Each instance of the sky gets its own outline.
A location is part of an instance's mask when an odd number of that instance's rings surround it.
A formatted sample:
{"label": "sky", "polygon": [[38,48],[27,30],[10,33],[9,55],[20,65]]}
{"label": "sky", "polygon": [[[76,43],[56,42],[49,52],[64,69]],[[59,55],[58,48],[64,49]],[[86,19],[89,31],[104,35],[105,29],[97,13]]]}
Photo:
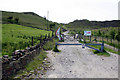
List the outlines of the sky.
{"label": "sky", "polygon": [[[68,23],[73,21],[77,19],[78,20],[87,19],[91,21],[95,20],[97,21],[114,20],[118,20],[118,4],[119,0],[0,0],[0,10],[6,11],[19,12],[34,12],[43,17],[45,16],[45,17],[49,18],[47,19],[54,22],[63,23]],[[47,13],[48,13],[48,17],[47,17]],[[49,11],[49,13],[47,12]]]}

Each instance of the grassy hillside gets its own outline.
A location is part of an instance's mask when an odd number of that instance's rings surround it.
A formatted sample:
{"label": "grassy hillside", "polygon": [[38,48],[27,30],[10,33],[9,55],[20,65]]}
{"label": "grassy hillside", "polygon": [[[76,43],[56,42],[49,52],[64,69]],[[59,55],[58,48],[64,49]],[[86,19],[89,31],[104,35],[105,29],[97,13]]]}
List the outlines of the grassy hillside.
{"label": "grassy hillside", "polygon": [[33,28],[19,25],[13,24],[3,24],[2,27],[2,53],[3,55],[8,54],[10,56],[13,51],[20,49],[24,49],[26,47],[31,46],[32,35],[34,39],[34,45],[39,43],[40,41],[39,42],[38,37],[40,37],[42,35],[48,34],[50,33],[51,35],[52,31],[47,31]]}
{"label": "grassy hillside", "polygon": [[[34,45],[38,44],[40,41],[36,39],[42,35],[49,34],[47,33],[52,33],[53,30],[55,32],[58,28],[60,26],[63,28],[60,30],[64,30],[64,28],[62,24],[56,23],[51,21],[45,20],[47,19],[40,16],[35,13],[31,12],[24,12],[20,13],[16,12],[10,12],[2,11],[2,23],[3,21],[2,26],[2,53],[3,55],[7,54],[7,55],[11,56],[11,53],[16,50],[21,49],[25,49],[25,47],[31,46],[32,35],[34,38]],[[48,25],[48,29],[47,26],[47,24]],[[48,21],[48,24],[47,23]]]}
{"label": "grassy hillside", "polygon": [[114,31],[115,33],[115,35],[117,35],[119,31],[118,32],[119,28],[120,27],[107,27],[105,28],[93,29],[92,30],[92,34],[95,35],[100,36],[98,35],[105,37],[106,36],[110,37],[110,32]]}
{"label": "grassy hillside", "polygon": [[[47,29],[47,21],[48,23],[48,29],[50,29],[49,25],[50,27],[50,24],[55,24],[55,26],[52,26],[54,27],[50,30],[56,30],[58,28],[59,24],[57,23],[51,22],[53,21],[48,21],[44,18],[32,12],[22,12],[24,13],[10,12],[2,11],[2,18],[3,24],[7,24],[11,22],[14,23],[16,23],[15,18],[16,19],[18,19],[18,23],[16,24],[19,24],[25,26],[36,28],[43,29],[45,29],[43,30]],[[10,18],[10,17],[12,17],[11,21]]]}
{"label": "grassy hillside", "polygon": [[84,19],[82,20],[76,20],[67,24],[66,25],[67,28],[71,31],[77,32],[86,30],[97,29],[111,27],[120,27],[120,20],[106,21],[91,21]]}

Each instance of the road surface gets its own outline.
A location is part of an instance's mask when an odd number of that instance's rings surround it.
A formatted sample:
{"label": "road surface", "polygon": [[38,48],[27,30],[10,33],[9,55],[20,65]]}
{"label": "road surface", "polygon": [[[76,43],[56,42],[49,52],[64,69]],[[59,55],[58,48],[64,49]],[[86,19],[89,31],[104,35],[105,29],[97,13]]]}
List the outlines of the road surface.
{"label": "road surface", "polygon": [[[47,55],[50,60],[50,61],[53,66],[47,71],[45,75],[41,76],[44,78],[118,78],[118,55],[111,53],[110,52],[111,56],[110,57],[98,56],[94,54],[93,53],[89,48],[82,48],[82,46],[80,45],[62,45],[58,46],[58,49],[62,51],[60,52],[54,52],[51,50],[52,51],[47,51],[48,53],[48,55]],[[71,36],[67,34],[68,32],[68,31],[64,33],[66,35],[65,40],[66,41],[62,43],[80,43]]]}

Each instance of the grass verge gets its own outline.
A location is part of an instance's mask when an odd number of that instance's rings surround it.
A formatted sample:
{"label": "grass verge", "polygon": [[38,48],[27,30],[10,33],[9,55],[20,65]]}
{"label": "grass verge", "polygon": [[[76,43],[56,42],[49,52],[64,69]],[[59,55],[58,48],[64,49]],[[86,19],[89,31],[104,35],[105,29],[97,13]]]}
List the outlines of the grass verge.
{"label": "grass verge", "polygon": [[55,47],[55,43],[59,41],[58,39],[53,39],[53,41],[50,41],[46,43],[43,47],[44,50],[52,50],[52,48],[54,52],[60,52],[60,50],[59,50]]}
{"label": "grass verge", "polygon": [[[105,43],[116,48],[120,49],[120,44],[109,43],[109,42],[104,41],[104,43]],[[103,41],[98,41],[101,42]]]}
{"label": "grass verge", "polygon": [[118,53],[118,52],[106,47],[104,47],[106,51],[113,52],[111,53],[119,54],[120,55],[120,53]]}
{"label": "grass verge", "polygon": [[[120,56],[120,52],[118,52],[109,48],[108,48],[104,46],[104,49],[109,52],[116,53],[114,54],[119,54]],[[92,47],[99,49],[101,48],[101,46],[89,45]],[[80,41],[80,43],[85,43],[81,41]],[[87,43],[91,43],[89,42],[84,42]]]}
{"label": "grass verge", "polygon": [[[98,54],[96,55],[101,56],[109,57],[111,55],[105,51],[107,50],[108,51],[109,47],[108,49],[105,47],[103,51],[104,52],[95,51],[97,50],[92,50],[94,54]],[[100,50],[101,48],[101,46],[99,45],[90,45],[88,46],[93,47]],[[92,43],[90,42],[84,42],[80,41],[80,43],[86,43],[84,44],[88,43]],[[111,52],[110,49],[109,52]]]}
{"label": "grass verge", "polygon": [[100,52],[95,50],[93,51],[95,55],[96,53],[98,56],[102,56],[109,57],[111,55],[105,51],[107,50],[103,50],[103,52]]}
{"label": "grass verge", "polygon": [[53,39],[53,41],[48,41],[43,47],[44,50],[52,50],[54,47],[56,42],[58,42],[58,39],[54,38],[56,39]]}

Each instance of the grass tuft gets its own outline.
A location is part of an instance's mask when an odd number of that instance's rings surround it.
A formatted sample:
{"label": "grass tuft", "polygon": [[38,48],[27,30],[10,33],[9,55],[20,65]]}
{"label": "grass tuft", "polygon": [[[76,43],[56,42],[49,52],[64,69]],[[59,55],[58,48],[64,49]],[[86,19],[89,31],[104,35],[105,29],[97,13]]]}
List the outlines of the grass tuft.
{"label": "grass tuft", "polygon": [[[93,51],[95,55],[96,53],[98,56],[102,56],[109,57],[111,55],[105,51],[107,50],[103,50],[103,52],[100,52],[96,50]],[[101,49],[101,48],[100,47],[100,49]]]}
{"label": "grass tuft", "polygon": [[53,50],[55,52],[60,52],[60,50],[58,50],[56,46],[55,46]]}

